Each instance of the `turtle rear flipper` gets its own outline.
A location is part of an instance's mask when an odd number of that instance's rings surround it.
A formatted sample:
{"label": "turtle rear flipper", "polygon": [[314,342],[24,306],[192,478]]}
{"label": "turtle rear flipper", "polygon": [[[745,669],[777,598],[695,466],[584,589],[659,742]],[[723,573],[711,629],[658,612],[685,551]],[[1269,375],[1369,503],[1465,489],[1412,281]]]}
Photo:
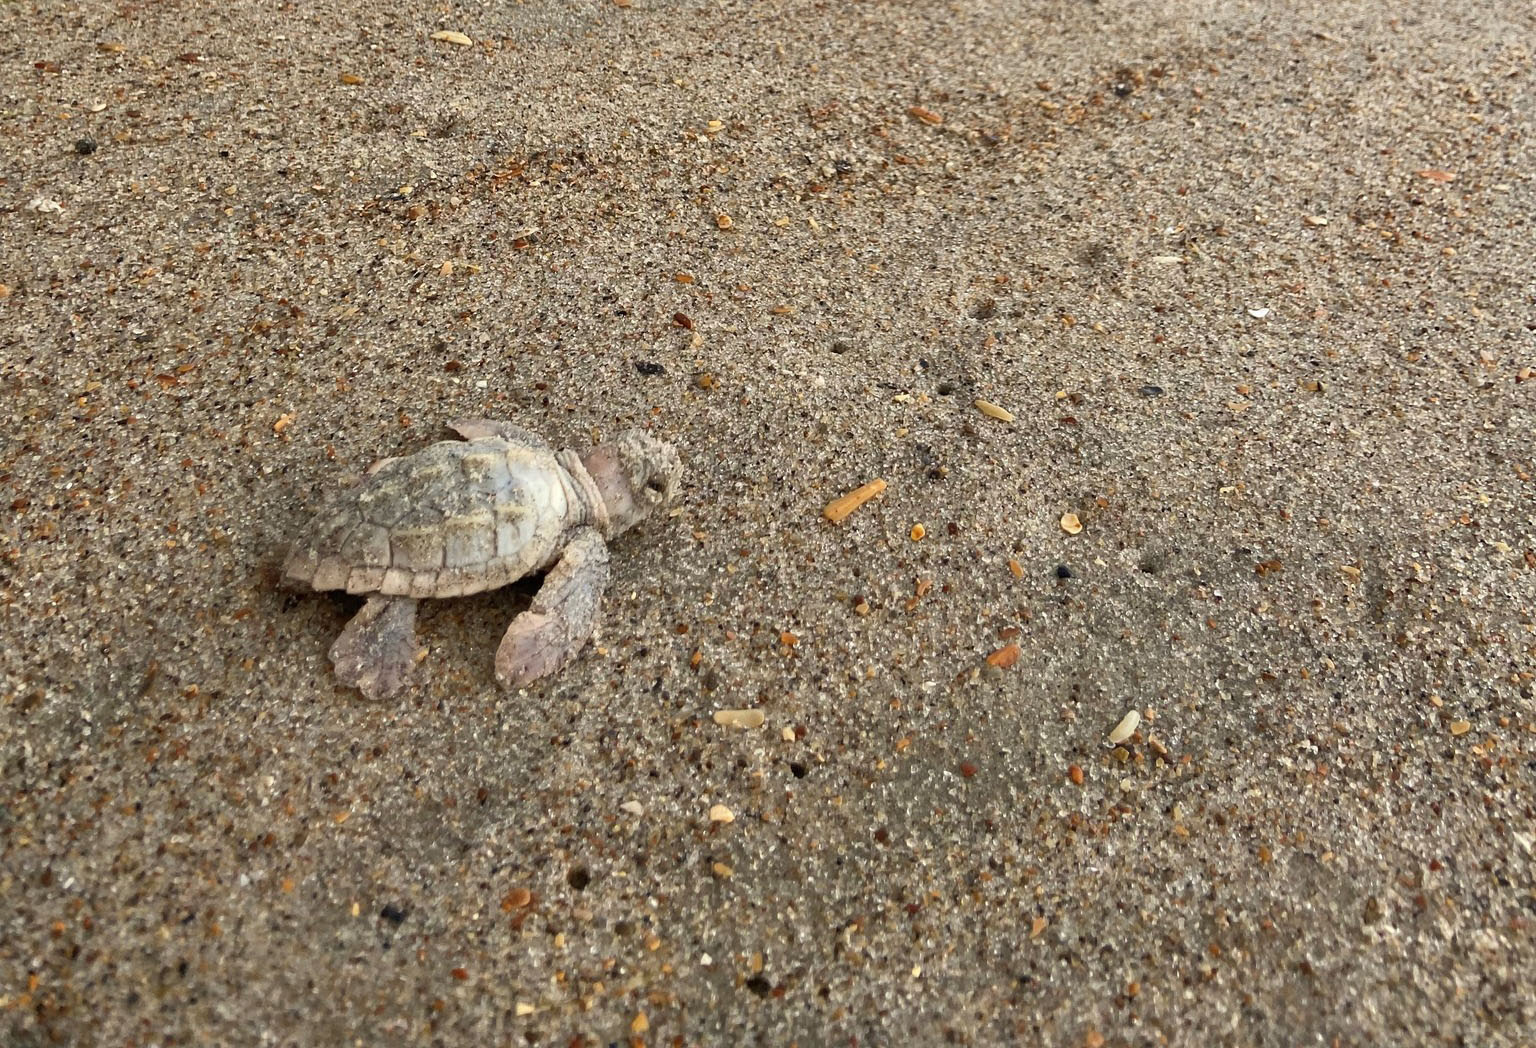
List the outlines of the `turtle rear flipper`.
{"label": "turtle rear flipper", "polygon": [[425,652],[414,630],[417,602],[413,599],[374,595],[350,621],[329,650],[336,677],[341,684],[358,688],[366,699],[378,701],[392,698],[406,685],[410,674]]}

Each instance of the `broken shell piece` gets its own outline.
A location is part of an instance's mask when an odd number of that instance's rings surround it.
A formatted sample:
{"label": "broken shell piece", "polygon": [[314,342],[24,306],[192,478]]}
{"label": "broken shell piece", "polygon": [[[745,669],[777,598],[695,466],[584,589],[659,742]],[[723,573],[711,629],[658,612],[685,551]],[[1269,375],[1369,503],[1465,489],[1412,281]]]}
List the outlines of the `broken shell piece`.
{"label": "broken shell piece", "polygon": [[723,709],[715,711],[712,718],[717,725],[735,727],[750,729],[761,727],[766,719],[763,709],[753,708],[744,709]]}
{"label": "broken shell piece", "polygon": [[1015,416],[1003,407],[986,400],[978,398],[973,402],[977,410],[988,417],[1004,422],[1015,422]]}
{"label": "broken shell piece", "polygon": [[1110,743],[1118,745],[1129,739],[1139,726],[1141,719],[1140,712],[1134,709],[1129,711],[1109,734],[1108,739]]}
{"label": "broken shell piece", "polygon": [[853,491],[830,502],[823,511],[823,517],[834,523],[839,523],[862,505],[881,493],[886,489],[886,481],[878,478],[861,486]]}

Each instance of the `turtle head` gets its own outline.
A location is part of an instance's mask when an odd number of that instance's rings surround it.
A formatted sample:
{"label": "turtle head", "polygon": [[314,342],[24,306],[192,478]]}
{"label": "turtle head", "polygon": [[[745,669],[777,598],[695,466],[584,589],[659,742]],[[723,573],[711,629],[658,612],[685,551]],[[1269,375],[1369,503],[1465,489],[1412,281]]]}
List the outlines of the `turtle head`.
{"label": "turtle head", "polygon": [[628,530],[641,521],[656,514],[670,504],[678,494],[682,471],[681,461],[676,448],[639,430],[629,430],[614,440],[599,445],[583,456],[583,461],[603,500],[609,517],[608,537],[614,537]]}

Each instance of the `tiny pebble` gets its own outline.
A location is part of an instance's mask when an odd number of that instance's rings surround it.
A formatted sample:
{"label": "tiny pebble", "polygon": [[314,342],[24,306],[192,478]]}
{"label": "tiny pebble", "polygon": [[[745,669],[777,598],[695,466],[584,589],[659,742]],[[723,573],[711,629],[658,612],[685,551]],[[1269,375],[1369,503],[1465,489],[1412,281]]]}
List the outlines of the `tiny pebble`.
{"label": "tiny pebble", "polygon": [[1450,733],[1454,736],[1459,736],[1467,734],[1471,729],[1472,725],[1467,720],[1458,720],[1451,723],[1449,727]]}
{"label": "tiny pebble", "polygon": [[1056,576],[1060,579],[1069,579],[1074,576],[1071,570],[1066,564],[1061,564],[1056,567],[1055,572]]}
{"label": "tiny pebble", "polygon": [[925,537],[927,531],[922,523],[915,523],[910,530],[910,537],[912,541],[919,541]]}
{"label": "tiny pebble", "polygon": [[431,33],[431,39],[464,47],[472,46],[473,42],[471,38],[461,32],[444,30]]}
{"label": "tiny pebble", "polygon": [[728,824],[734,821],[735,816],[731,809],[722,804],[716,804],[711,807],[708,812],[708,817],[711,822],[715,822]]}
{"label": "tiny pebble", "polygon": [[624,802],[620,806],[621,810],[636,817],[640,817],[644,815],[645,811],[644,805],[637,801],[632,800]]}

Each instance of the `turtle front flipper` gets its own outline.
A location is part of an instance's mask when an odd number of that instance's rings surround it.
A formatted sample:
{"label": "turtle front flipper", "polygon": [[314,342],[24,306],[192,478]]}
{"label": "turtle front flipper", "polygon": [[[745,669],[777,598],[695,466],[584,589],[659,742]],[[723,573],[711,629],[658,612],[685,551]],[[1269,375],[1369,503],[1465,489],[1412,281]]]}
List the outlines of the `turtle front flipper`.
{"label": "turtle front flipper", "polygon": [[349,622],[332,646],[329,653],[337,679],[343,684],[358,688],[367,700],[386,700],[397,694],[406,684],[411,671],[425,652],[414,630],[417,603],[414,599],[376,595],[370,597],[364,606]]}
{"label": "turtle front flipper", "polygon": [[587,643],[596,626],[602,596],[609,578],[609,556],[604,540],[595,528],[582,528],[567,543],[560,560],[546,576],[529,609],[516,617],[501,640],[495,660],[496,679],[506,689],[520,688],[558,669]]}

